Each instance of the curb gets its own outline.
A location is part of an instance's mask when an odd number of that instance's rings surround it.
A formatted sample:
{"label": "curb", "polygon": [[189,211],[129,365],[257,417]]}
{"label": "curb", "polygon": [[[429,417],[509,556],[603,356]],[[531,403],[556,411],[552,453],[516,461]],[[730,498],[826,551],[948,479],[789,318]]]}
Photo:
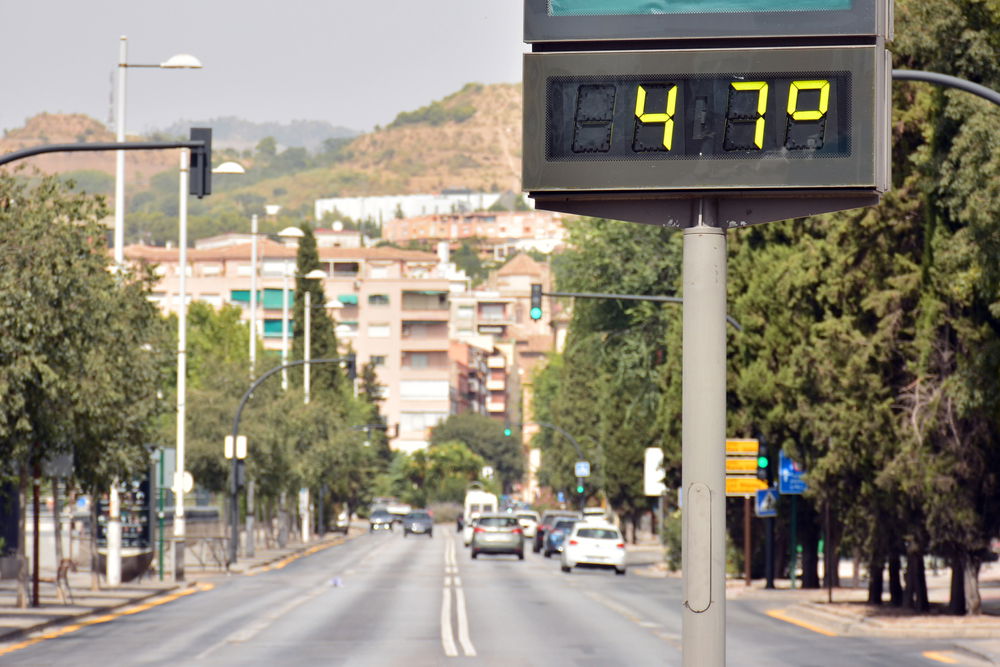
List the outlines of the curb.
{"label": "curb", "polygon": [[104,613],[116,610],[148,600],[184,588],[195,586],[197,582],[191,582],[187,586],[175,585],[157,590],[141,596],[129,598],[108,606],[99,608],[92,608],[79,612],[43,621],[29,627],[15,629],[0,634],[0,644],[24,638],[33,633],[49,628],[67,624],[98,613]]}
{"label": "curb", "polygon": [[824,608],[821,603],[805,602],[781,608],[783,612],[793,617],[807,621],[840,636],[856,636],[890,638],[966,639],[1000,639],[1000,629],[994,624],[989,625],[971,622],[946,626],[913,618],[905,625],[888,623],[876,618],[838,613]]}

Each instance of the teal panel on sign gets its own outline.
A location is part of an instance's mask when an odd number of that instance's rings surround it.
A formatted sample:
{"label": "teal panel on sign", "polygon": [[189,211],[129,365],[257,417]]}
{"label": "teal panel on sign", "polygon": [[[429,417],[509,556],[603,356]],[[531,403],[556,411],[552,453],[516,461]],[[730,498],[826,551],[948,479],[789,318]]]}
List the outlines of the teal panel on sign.
{"label": "teal panel on sign", "polygon": [[852,0],[549,0],[549,16],[614,16],[637,15],[733,13],[787,12],[814,11],[839,11],[851,9]]}

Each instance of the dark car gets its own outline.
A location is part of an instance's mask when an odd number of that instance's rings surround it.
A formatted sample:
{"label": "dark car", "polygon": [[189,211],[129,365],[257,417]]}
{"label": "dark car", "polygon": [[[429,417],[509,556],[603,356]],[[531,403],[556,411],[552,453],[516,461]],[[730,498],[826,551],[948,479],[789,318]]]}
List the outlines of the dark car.
{"label": "dark car", "polygon": [[554,523],[546,533],[543,552],[546,558],[550,557],[553,553],[561,553],[565,537],[579,520],[575,518],[559,518]]}
{"label": "dark car", "polygon": [[533,550],[536,554],[541,551],[544,545],[545,533],[550,530],[554,522],[559,519],[572,518],[577,519],[582,518],[581,513],[575,511],[561,510],[552,510],[544,512],[536,530],[533,546]]}
{"label": "dark car", "polygon": [[425,534],[429,537],[433,538],[433,519],[429,512],[421,510],[409,512],[403,519],[402,523],[404,538],[409,534]]}
{"label": "dark car", "polygon": [[372,511],[369,518],[370,528],[370,532],[378,530],[392,530],[393,516],[387,511],[383,509]]}
{"label": "dark car", "polygon": [[520,560],[524,559],[523,532],[517,518],[513,514],[485,513],[477,518],[471,542],[471,556],[474,560],[480,553],[499,554],[503,553],[516,555]]}

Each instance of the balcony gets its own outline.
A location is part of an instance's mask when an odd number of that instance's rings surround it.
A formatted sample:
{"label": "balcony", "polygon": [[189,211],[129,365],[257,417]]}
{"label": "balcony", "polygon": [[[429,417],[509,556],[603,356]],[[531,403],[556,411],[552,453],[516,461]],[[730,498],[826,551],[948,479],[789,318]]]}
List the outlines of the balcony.
{"label": "balcony", "polygon": [[495,355],[488,358],[487,363],[487,367],[493,369],[502,369],[506,368],[506,359],[501,355]]}
{"label": "balcony", "polygon": [[492,399],[486,402],[486,406],[487,412],[492,413],[504,413],[506,410],[506,401]]}
{"label": "balcony", "polygon": [[506,383],[505,379],[488,379],[486,382],[486,389],[490,391],[502,391],[506,389]]}

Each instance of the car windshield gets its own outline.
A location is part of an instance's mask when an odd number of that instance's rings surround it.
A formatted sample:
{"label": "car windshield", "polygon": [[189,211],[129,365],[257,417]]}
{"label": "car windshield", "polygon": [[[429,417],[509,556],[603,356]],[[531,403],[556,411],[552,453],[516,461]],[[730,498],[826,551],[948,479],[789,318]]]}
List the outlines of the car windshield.
{"label": "car windshield", "polygon": [[537,521],[537,519],[534,515],[528,514],[518,514],[517,517],[519,519],[526,520]]}
{"label": "car windshield", "polygon": [[563,530],[567,530],[571,529],[576,522],[576,520],[560,520],[555,522],[553,529],[554,531]]}
{"label": "car windshield", "polygon": [[426,512],[411,512],[405,517],[409,520],[430,520],[430,515]]}
{"label": "car windshield", "polygon": [[497,528],[511,528],[518,527],[518,523],[515,517],[480,517],[478,525],[486,527]]}
{"label": "car windshield", "polygon": [[581,538],[603,539],[610,540],[616,540],[620,538],[617,531],[612,529],[590,528],[582,528],[577,532],[577,536]]}
{"label": "car windshield", "polygon": [[384,510],[379,510],[372,513],[371,517],[374,519],[380,519],[389,518],[390,514]]}

